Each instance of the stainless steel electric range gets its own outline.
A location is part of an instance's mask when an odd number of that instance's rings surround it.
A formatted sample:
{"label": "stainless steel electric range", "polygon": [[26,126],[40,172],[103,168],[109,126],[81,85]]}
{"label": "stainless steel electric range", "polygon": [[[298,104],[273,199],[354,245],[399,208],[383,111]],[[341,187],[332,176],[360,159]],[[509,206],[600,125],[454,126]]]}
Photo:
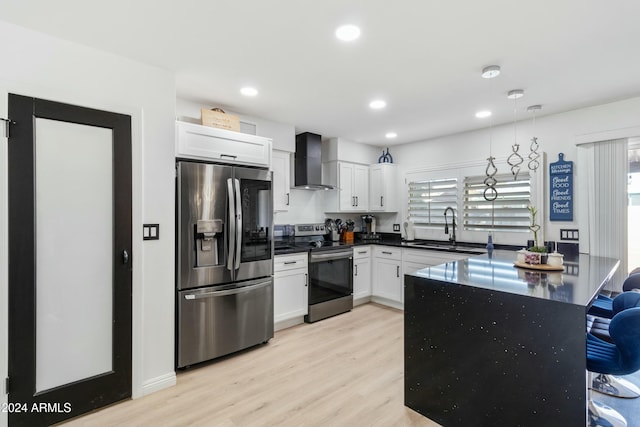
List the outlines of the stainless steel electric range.
{"label": "stainless steel electric range", "polygon": [[325,241],[325,226],[321,223],[316,224],[297,224],[292,227],[293,235],[285,242],[276,242],[276,248],[286,246],[309,249],[309,276],[308,313],[305,317],[305,322],[310,323],[349,311],[353,308],[353,250],[351,246],[340,242]]}

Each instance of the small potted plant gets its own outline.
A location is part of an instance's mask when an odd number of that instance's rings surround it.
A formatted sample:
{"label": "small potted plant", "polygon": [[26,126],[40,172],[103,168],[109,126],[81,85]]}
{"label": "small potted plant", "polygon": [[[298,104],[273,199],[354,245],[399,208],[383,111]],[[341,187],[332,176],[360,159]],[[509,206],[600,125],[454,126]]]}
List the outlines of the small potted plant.
{"label": "small potted plant", "polygon": [[546,246],[540,246],[538,243],[538,232],[540,229],[540,225],[536,223],[536,216],[538,212],[534,206],[529,206],[528,209],[530,213],[531,219],[531,224],[528,228],[533,232],[534,240],[534,246],[529,247],[525,256],[525,263],[530,264],[547,264],[547,250]]}

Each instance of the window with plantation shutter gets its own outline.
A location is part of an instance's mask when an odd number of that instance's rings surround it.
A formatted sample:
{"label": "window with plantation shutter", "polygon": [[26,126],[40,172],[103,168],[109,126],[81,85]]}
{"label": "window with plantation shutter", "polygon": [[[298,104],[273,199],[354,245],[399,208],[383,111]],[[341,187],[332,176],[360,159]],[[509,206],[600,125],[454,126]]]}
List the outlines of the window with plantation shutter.
{"label": "window with plantation shutter", "polygon": [[498,181],[495,187],[499,196],[493,201],[486,201],[483,196],[486,186],[484,182],[485,176],[469,177],[465,178],[464,189],[464,208],[463,222],[465,230],[489,231],[529,232],[530,218],[528,207],[531,203],[531,180],[529,174],[521,172],[516,182],[510,174],[498,175],[494,178]]}
{"label": "window with plantation shutter", "polygon": [[444,226],[444,209],[450,206],[457,212],[458,190],[458,178],[450,178],[448,179],[436,179],[413,181],[408,183],[409,198],[408,199],[408,207],[409,219],[415,224],[419,226]]}

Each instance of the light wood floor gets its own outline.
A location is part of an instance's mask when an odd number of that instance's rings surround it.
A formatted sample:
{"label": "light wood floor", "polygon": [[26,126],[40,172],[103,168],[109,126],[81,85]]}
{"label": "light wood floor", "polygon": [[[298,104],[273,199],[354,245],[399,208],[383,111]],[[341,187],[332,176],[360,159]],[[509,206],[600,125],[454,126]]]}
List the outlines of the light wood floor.
{"label": "light wood floor", "polygon": [[266,345],[178,374],[177,385],[142,398],[123,402],[76,419],[63,425],[68,426],[329,426],[427,426],[434,427],[438,425],[403,405],[403,312],[373,304],[364,304],[347,313],[312,324],[305,324],[277,332],[272,340]]}

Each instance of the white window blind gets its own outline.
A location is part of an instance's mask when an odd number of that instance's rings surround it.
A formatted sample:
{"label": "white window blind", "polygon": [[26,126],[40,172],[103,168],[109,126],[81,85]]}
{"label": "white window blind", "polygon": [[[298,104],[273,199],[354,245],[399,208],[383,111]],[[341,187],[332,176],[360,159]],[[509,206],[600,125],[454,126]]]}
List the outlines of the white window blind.
{"label": "white window blind", "polygon": [[528,207],[531,203],[531,182],[529,174],[521,172],[516,182],[510,174],[498,175],[494,178],[498,181],[495,187],[498,193],[496,200],[492,201],[485,200],[484,193],[486,186],[484,182],[485,176],[466,177],[464,185],[464,216],[463,221],[465,230],[529,232],[530,218]]}
{"label": "white window blind", "polygon": [[414,181],[408,183],[409,196],[408,207],[409,219],[415,224],[421,226],[444,226],[444,212],[447,207],[452,207],[457,215],[458,187],[458,178],[447,178],[445,179],[438,179]]}

